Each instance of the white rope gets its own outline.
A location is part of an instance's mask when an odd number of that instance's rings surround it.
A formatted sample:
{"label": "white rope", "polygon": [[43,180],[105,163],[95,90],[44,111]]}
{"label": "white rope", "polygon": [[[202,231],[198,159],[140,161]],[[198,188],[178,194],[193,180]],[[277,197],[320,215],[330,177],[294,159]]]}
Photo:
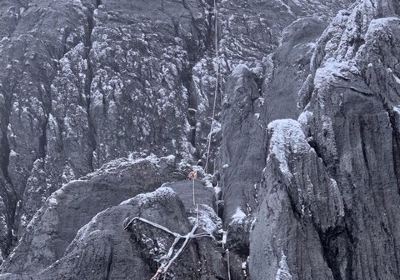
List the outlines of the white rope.
{"label": "white rope", "polygon": [[190,240],[193,236],[198,226],[197,222],[193,227],[191,231],[184,237],[185,239],[182,245],[179,249],[166,265],[165,265],[163,269],[163,272],[165,275],[169,268],[182,252]]}
{"label": "white rope", "polygon": [[216,0],[214,0],[214,4],[215,26],[215,57],[217,65],[216,74],[216,80],[214,98],[213,104],[212,119],[210,130],[210,132],[208,135],[207,151],[206,158],[205,168],[204,169],[207,174],[210,150],[211,146],[212,134],[215,118],[216,104],[218,92],[219,80],[219,72],[220,68],[219,61],[218,38],[218,14]]}
{"label": "white rope", "polygon": [[161,225],[148,220],[140,217],[135,217],[129,221],[124,228],[126,231],[132,224],[132,223],[136,221],[137,220],[141,221],[150,225],[166,232],[172,235],[176,238],[181,238],[183,237],[179,234],[175,232],[173,232],[167,228]]}
{"label": "white rope", "polygon": [[195,202],[195,195],[194,180],[195,180],[193,177],[192,182],[192,191],[193,201],[193,205],[197,204]]}
{"label": "white rope", "polygon": [[228,269],[227,267],[228,276],[228,280],[231,280],[230,265],[230,260],[229,249],[226,249],[227,257],[227,263]]}
{"label": "white rope", "polygon": [[197,203],[197,209],[196,214],[197,216],[196,223],[199,224],[199,206]]}

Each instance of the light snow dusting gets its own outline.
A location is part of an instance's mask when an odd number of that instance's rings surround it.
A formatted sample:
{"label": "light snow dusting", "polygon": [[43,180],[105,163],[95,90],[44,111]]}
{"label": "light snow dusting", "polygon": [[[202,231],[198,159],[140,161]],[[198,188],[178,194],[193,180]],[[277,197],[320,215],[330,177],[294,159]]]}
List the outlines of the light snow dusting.
{"label": "light snow dusting", "polygon": [[[315,74],[314,82],[314,86],[317,88],[321,88],[331,83],[339,77],[343,77],[345,73],[351,70],[351,65],[350,67],[349,62],[341,62],[337,61],[333,58],[330,58],[321,65],[317,70]],[[352,69],[353,71],[356,69]]]}
{"label": "light snow dusting", "polygon": [[[198,214],[199,222],[199,227],[209,234],[212,235],[217,231],[222,228],[222,221],[217,215],[213,209],[210,206],[203,204],[199,206]],[[193,224],[197,221],[197,217],[188,217],[192,224]]]}
{"label": "light snow dusting", "polygon": [[238,65],[234,68],[234,69],[231,74],[232,77],[237,78],[241,77],[243,73],[247,72],[245,71],[250,71],[248,67],[244,64],[240,64]]}
{"label": "light snow dusting", "polygon": [[305,126],[309,124],[309,122],[313,116],[313,112],[311,112],[307,110],[305,111],[303,111],[298,118],[298,122],[302,125]]}

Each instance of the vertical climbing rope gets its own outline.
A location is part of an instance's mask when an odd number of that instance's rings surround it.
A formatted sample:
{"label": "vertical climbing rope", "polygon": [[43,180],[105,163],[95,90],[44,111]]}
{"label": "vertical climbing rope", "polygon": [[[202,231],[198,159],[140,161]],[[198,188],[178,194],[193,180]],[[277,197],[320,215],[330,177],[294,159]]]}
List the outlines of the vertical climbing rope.
{"label": "vertical climbing rope", "polygon": [[192,180],[192,191],[193,201],[193,205],[195,205],[196,204],[195,199],[194,183],[194,177]]}
{"label": "vertical climbing rope", "polygon": [[196,216],[197,214],[196,223],[199,224],[199,206],[197,203],[197,209]]}
{"label": "vertical climbing rope", "polygon": [[210,132],[208,135],[207,151],[206,155],[205,172],[208,173],[208,165],[210,152],[212,136],[212,133],[215,120],[216,103],[217,99],[219,83],[219,72],[220,68],[219,61],[218,38],[218,12],[217,7],[216,0],[214,0],[214,5],[215,27],[215,58],[217,66],[216,73],[216,80],[214,97],[212,115],[212,120],[210,128]]}
{"label": "vertical climbing rope", "polygon": [[226,249],[227,260],[227,264],[228,268],[227,267],[228,271],[227,271],[228,273],[228,280],[231,280],[230,265],[230,260],[229,249]]}

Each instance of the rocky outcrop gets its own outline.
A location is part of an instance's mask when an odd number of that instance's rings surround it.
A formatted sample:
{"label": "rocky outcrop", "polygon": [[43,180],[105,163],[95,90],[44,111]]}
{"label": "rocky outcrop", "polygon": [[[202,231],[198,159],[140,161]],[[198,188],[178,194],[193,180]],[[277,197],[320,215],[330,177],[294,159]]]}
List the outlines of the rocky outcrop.
{"label": "rocky outcrop", "polygon": [[[322,31],[322,22],[316,18],[304,18],[293,23],[285,29],[281,45],[267,60],[265,66],[265,74],[263,79],[256,73],[257,69],[250,69],[244,65],[237,66],[226,83],[226,99],[224,103],[222,126],[221,158],[223,195],[225,203],[225,219],[227,223],[238,207],[242,209],[250,215],[256,207],[256,195],[258,186],[261,180],[261,172],[265,165],[266,157],[266,149],[264,144],[266,140],[266,128],[269,122],[281,118],[297,118],[299,114],[297,107],[297,94],[309,73],[307,69],[315,43]],[[286,79],[291,79],[290,84]]]}
{"label": "rocky outcrop", "polygon": [[260,97],[260,91],[255,74],[248,69],[245,65],[240,65],[235,70],[227,82],[227,101],[224,103],[221,151],[222,179],[223,193],[222,197],[224,201],[224,219],[226,223],[231,222],[233,216],[237,211],[248,212],[255,208],[255,191],[258,178],[265,160],[263,157],[264,152],[263,141],[263,128],[258,119],[260,115],[261,106]]}
{"label": "rocky outcrop", "polygon": [[[3,1],[0,8],[0,79],[0,263],[4,260],[1,279],[150,279],[178,250],[168,248],[190,242],[166,273],[166,279],[316,279],[351,280],[400,279],[399,254],[400,103],[400,4],[394,0],[360,0],[350,6],[353,1],[254,1],[150,1],[61,1],[34,0],[30,1]],[[185,179],[191,170],[197,170],[200,176],[193,181]],[[193,235],[186,235],[196,226]]]}
{"label": "rocky outcrop", "polygon": [[[267,165],[264,172],[263,201],[251,234],[250,257],[250,272],[252,279],[264,279],[266,275],[280,279],[398,279],[399,232],[398,228],[400,213],[397,209],[400,199],[398,184],[398,142],[397,107],[399,103],[397,71],[399,30],[398,5],[396,1],[360,1],[352,10],[340,12],[320,38],[311,61],[311,72],[300,92],[300,104],[303,110],[298,121],[279,121],[270,124]],[[267,234],[263,242],[260,238],[261,233]]]}
{"label": "rocky outcrop", "polygon": [[[294,1],[269,0],[265,1],[248,0],[250,1],[216,1],[218,8],[217,28],[218,36],[217,42],[218,58],[213,54],[205,56],[193,66],[193,79],[194,91],[200,102],[196,109],[199,122],[196,133],[198,137],[196,141],[203,142],[208,139],[210,130],[212,134],[211,161],[225,152],[219,152],[219,147],[223,141],[218,129],[223,126],[223,108],[226,96],[231,94],[231,90],[234,85],[229,85],[229,77],[237,66],[243,64],[249,67],[256,75],[259,80],[269,80],[269,73],[278,72],[281,76],[274,85],[278,90],[281,84],[285,89],[276,94],[269,92],[274,98],[278,97],[292,105],[297,102],[290,97],[296,96],[297,91],[296,86],[303,84],[302,76],[309,73],[298,73],[304,70],[301,66],[308,63],[306,58],[310,53],[311,45],[307,45],[306,42],[311,43],[315,40],[326,24],[322,21],[327,21],[341,9],[346,8],[355,1],[350,0],[330,1],[317,1],[313,2],[301,0]],[[204,108],[213,108],[214,94],[216,94],[217,124],[214,128],[209,129],[210,121],[206,121],[211,115],[211,111]],[[287,69],[283,65],[287,60],[289,65],[295,65],[290,72],[296,72],[296,75],[290,76],[290,83],[282,83]],[[275,66],[271,66],[268,56],[281,47],[282,42],[284,46],[281,51],[277,51]],[[314,19],[303,19],[295,27],[289,28],[289,33],[285,34],[285,29],[297,20],[314,16]],[[217,88],[215,78],[219,73],[219,80]],[[282,56],[285,51],[290,53],[287,58]],[[296,115],[295,110],[289,114]],[[217,163],[217,170],[221,168]],[[302,24],[305,30],[300,29]],[[286,37],[286,42],[281,38]],[[285,114],[284,110],[280,118]],[[294,85],[292,90],[290,84]],[[277,100],[276,104],[281,104]],[[203,152],[203,162],[205,157]],[[295,42],[300,45],[293,44]]]}
{"label": "rocky outcrop", "polygon": [[[131,152],[151,151],[160,155],[179,154],[189,158],[191,154],[187,116],[189,92],[186,86],[190,80],[187,75],[191,60],[196,58],[204,47],[207,19],[199,15],[209,8],[198,3],[184,3],[163,5],[163,0],[151,4],[126,1],[37,1],[8,1],[1,4],[1,23],[3,35],[0,45],[0,64],[4,70],[0,77],[1,155],[1,188],[7,232],[2,238],[2,250],[7,255],[14,242],[18,231],[22,231],[46,198],[65,183],[83,176],[113,159],[127,155]],[[157,26],[153,26],[153,19],[157,19]]]}
{"label": "rocky outcrop", "polygon": [[177,171],[174,157],[158,158],[151,156],[143,159],[121,159],[110,162],[97,171],[82,178],[69,183],[56,192],[52,194],[35,216],[28,226],[26,231],[13,253],[1,267],[3,272],[34,274],[44,269],[63,256],[66,249],[74,238],[78,230],[90,221],[96,214],[105,209],[115,205],[140,193],[152,191],[159,187],[164,182],[185,178]]}
{"label": "rocky outcrop", "polygon": [[[49,1],[45,0],[3,1],[0,8],[0,65],[4,70],[0,76],[0,187],[3,211],[0,220],[5,226],[0,234],[2,253],[8,255],[34,214],[51,193],[67,183],[99,168],[105,163],[116,158],[125,157],[131,152],[154,153],[161,156],[172,154],[205,164],[208,137],[212,138],[209,171],[214,170],[214,159],[221,139],[220,128],[222,97],[227,77],[238,64],[243,63],[256,70],[258,77],[262,76],[263,58],[278,47],[282,30],[296,18],[317,14],[327,19],[339,8],[347,6],[352,1],[322,1],[318,6],[307,1],[294,1],[288,4],[276,0],[263,2],[262,7],[258,1],[216,1],[216,10],[213,1],[156,1],[152,3],[138,1],[88,0]],[[210,117],[216,100],[216,123],[210,130]],[[220,72],[219,83],[215,80],[216,72]],[[256,32],[248,32],[249,28]]]}
{"label": "rocky outcrop", "polygon": [[[77,234],[60,259],[43,270],[39,270],[36,276],[31,275],[3,275],[0,279],[25,279],[22,277],[34,277],[34,279],[125,279],[133,277],[137,279],[149,279],[156,273],[158,264],[162,262],[162,256],[167,254],[174,241],[173,235],[159,228],[140,221],[130,224],[125,230],[124,228],[129,220],[135,217],[143,218],[171,230],[177,234],[186,235],[191,229],[191,225],[186,215],[185,209],[181,201],[172,189],[167,187],[162,187],[151,193],[142,194],[123,202],[119,205],[106,209],[95,216],[92,220],[79,230]],[[218,245],[205,237],[193,239],[184,250],[181,257],[170,267],[167,279],[226,279],[226,268]],[[199,232],[207,228],[211,233],[219,226],[200,213],[200,220],[205,221],[209,228],[199,226]]]}
{"label": "rocky outcrop", "polygon": [[327,24],[319,18],[315,17],[305,17],[297,20],[284,29],[280,45],[274,53],[270,55],[267,61],[267,68],[262,90],[263,106],[263,111],[264,115],[260,118],[264,121],[264,128],[270,122],[277,119],[283,119],[288,118],[297,119],[300,113],[297,103],[298,99],[297,95],[307,77],[310,73],[310,60],[317,42]]}
{"label": "rocky outcrop", "polygon": [[[262,200],[254,227],[251,232],[250,251],[250,272],[253,279],[335,279],[325,259],[324,251],[326,246],[320,234],[324,232],[334,234],[332,230],[342,221],[345,214],[342,197],[335,180],[330,178],[324,163],[307,141],[300,124],[294,120],[278,120],[271,123],[268,127],[269,142],[267,163],[264,172],[265,181],[262,190]],[[287,273],[287,278],[278,275]]]}
{"label": "rocky outcrop", "polygon": [[284,36],[278,49],[265,60],[265,72],[263,80],[255,69],[250,69],[244,65],[236,67],[226,84],[226,99],[224,103],[222,123],[221,162],[221,176],[222,196],[224,203],[224,221],[227,227],[228,235],[227,241],[232,254],[237,254],[241,259],[237,264],[238,266],[247,261],[250,246],[249,233],[255,214],[260,206],[260,188],[263,184],[262,176],[268,152],[265,146],[267,139],[266,128],[268,123],[278,118],[297,118],[299,114],[297,107],[297,94],[309,73],[307,69],[316,42],[322,31],[323,22],[316,18],[304,18],[295,22],[284,30]]}

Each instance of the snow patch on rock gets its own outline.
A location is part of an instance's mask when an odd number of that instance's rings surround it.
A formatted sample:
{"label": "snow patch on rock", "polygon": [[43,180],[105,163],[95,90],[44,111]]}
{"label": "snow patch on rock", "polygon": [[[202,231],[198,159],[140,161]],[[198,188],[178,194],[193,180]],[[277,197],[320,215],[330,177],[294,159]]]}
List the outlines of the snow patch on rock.
{"label": "snow patch on rock", "polygon": [[240,64],[236,66],[233,70],[231,74],[232,77],[237,78],[241,77],[243,74],[244,73],[245,73],[249,71],[250,71],[248,67],[244,64]]}
{"label": "snow patch on rock", "polygon": [[373,19],[370,23],[368,29],[367,34],[370,33],[370,34],[378,30],[380,30],[386,28],[388,27],[386,26],[392,22],[396,22],[399,23],[400,21],[400,19],[396,17],[385,17],[383,18]]}
{"label": "snow patch on rock", "polygon": [[280,171],[286,176],[291,179],[292,175],[289,168],[287,156],[288,151],[296,153],[302,151],[300,150],[309,149],[309,147],[305,139],[306,139],[300,123],[294,120],[285,119],[283,120],[276,120],[272,122],[268,125],[268,131],[271,136],[270,141],[270,150],[268,156],[267,161],[271,160],[271,157],[275,157],[279,164]]}
{"label": "snow patch on rock", "polygon": [[315,74],[314,83],[315,88],[321,88],[331,83],[339,77],[344,77],[347,72],[359,72],[357,68],[349,63],[351,62],[343,61],[338,61],[334,58],[330,58],[321,65],[317,70]]}
{"label": "snow patch on rock", "polygon": [[[200,205],[199,204],[198,214],[199,228],[200,228],[209,234],[212,235],[216,232],[222,229],[222,220],[217,215],[213,209],[209,206],[204,204]],[[197,217],[189,217],[190,222],[193,224],[197,221]]]}
{"label": "snow patch on rock", "polygon": [[276,275],[275,280],[290,280],[292,279],[292,275],[290,273],[289,268],[287,263],[287,259],[286,255],[282,252],[282,256],[280,261],[279,264],[279,268]]}
{"label": "snow patch on rock", "polygon": [[155,201],[162,199],[166,199],[169,198],[174,197],[177,195],[176,194],[172,188],[166,187],[161,187],[159,188],[153,192],[141,194],[138,195],[133,198],[124,201],[119,204],[122,205],[126,205],[135,203],[139,202],[140,205],[150,204]]}
{"label": "snow patch on rock", "polygon": [[239,206],[236,210],[236,212],[232,215],[231,219],[231,223],[229,224],[239,224],[243,223],[243,222],[247,216],[246,215]]}
{"label": "snow patch on rock", "polygon": [[400,116],[400,106],[394,106],[393,109],[394,112]]}
{"label": "snow patch on rock", "polygon": [[305,111],[303,111],[298,118],[298,121],[301,125],[306,126],[308,125],[310,120],[311,120],[313,116],[313,112],[311,112],[307,110]]}
{"label": "snow patch on rock", "polygon": [[105,164],[99,169],[91,173],[87,174],[84,178],[89,178],[99,174],[112,172],[121,168],[130,166],[138,164],[143,164],[148,163],[154,165],[155,167],[159,167],[161,162],[165,162],[171,165],[175,160],[175,156],[171,155],[163,157],[158,157],[153,154],[151,154],[145,157],[134,157],[137,156],[132,153],[126,158],[119,158],[111,161]]}

